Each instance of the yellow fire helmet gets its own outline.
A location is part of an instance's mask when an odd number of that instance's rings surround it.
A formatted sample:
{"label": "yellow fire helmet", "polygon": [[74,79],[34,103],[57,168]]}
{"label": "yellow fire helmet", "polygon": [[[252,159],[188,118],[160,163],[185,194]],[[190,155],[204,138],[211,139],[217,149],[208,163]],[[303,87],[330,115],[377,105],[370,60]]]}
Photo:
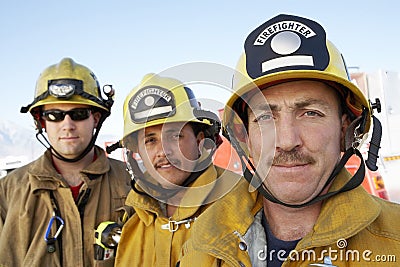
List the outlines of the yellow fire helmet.
{"label": "yellow fire helmet", "polygon": [[220,124],[217,115],[210,111],[202,110],[191,89],[178,80],[168,77],[164,77],[151,73],[144,76],[140,84],[131,91],[126,98],[123,106],[124,126],[122,144],[124,147],[128,147],[131,151],[136,152],[136,146],[135,142],[129,142],[127,137],[136,132],[146,127],[172,122],[196,122],[209,126],[210,131],[209,133],[212,138],[219,136]]}
{"label": "yellow fire helmet", "polygon": [[[380,112],[380,103],[371,104],[357,86],[351,82],[347,68],[342,55],[334,45],[327,39],[324,28],[315,21],[306,18],[290,15],[282,14],[276,16],[262,24],[250,33],[244,42],[244,51],[237,64],[232,86],[233,92],[224,109],[223,130],[241,157],[241,159],[245,158],[247,162],[242,162],[242,166],[245,166],[244,175],[247,181],[260,191],[263,196],[273,202],[286,206],[296,208],[307,206],[342,192],[350,190],[361,184],[365,173],[365,168],[361,153],[358,149],[364,135],[368,132],[373,119],[373,130],[366,165],[372,170],[377,170],[376,161],[378,155],[381,133],[380,123],[372,113],[372,109],[376,108]],[[343,100],[343,109],[353,122],[348,128],[342,150],[345,151],[340,162],[335,168],[326,184],[330,183],[352,155],[356,154],[361,160],[360,167],[349,182],[339,190],[318,196],[305,203],[292,205],[281,201],[271,194],[262,182],[263,177],[259,176],[257,169],[248,158],[249,154],[246,145],[247,121],[247,101],[257,93],[262,97],[261,90],[268,90],[268,86],[301,79],[314,80],[324,82],[339,92]],[[273,153],[275,148],[262,150]]]}
{"label": "yellow fire helmet", "polygon": [[[25,113],[29,111],[33,114],[35,108],[47,104],[59,104],[63,103],[76,104],[84,104],[96,107],[105,112],[110,112],[113,101],[110,97],[114,94],[112,92],[108,100],[103,99],[101,95],[99,83],[95,75],[91,70],[84,66],[75,62],[70,58],[64,58],[57,64],[55,64],[48,67],[41,73],[37,81],[35,90],[34,101],[26,107],[21,107],[21,112]],[[106,91],[107,90],[112,89],[108,86],[103,89],[108,97],[110,92]]]}
{"label": "yellow fire helmet", "polygon": [[343,98],[350,114],[354,114],[354,118],[359,117],[365,109],[366,115],[365,126],[361,133],[367,133],[371,124],[372,109],[370,103],[359,88],[351,82],[347,68],[343,57],[336,47],[327,39],[325,31],[321,25],[316,22],[306,18],[282,14],[271,19],[258,27],[248,35],[244,45],[244,51],[239,60],[236,67],[237,71],[233,78],[233,93],[227,102],[223,120],[223,128],[232,120],[234,111],[240,116],[244,112],[246,94],[257,88],[263,89],[272,85],[292,80],[305,79],[312,79],[325,82],[338,90]]}
{"label": "yellow fire helmet", "polygon": [[[94,145],[100,129],[104,121],[110,114],[113,103],[114,90],[111,85],[105,85],[102,90],[108,99],[103,99],[101,94],[99,82],[93,72],[85,66],[76,63],[70,58],[63,58],[59,63],[47,67],[40,75],[37,81],[34,98],[33,102],[27,106],[21,107],[21,113],[26,113],[29,111],[33,117],[38,131],[36,137],[46,148],[50,148],[54,156],[64,161],[71,162],[75,162],[81,159],[91,150]],[[81,154],[75,158],[66,158],[54,149],[43,134],[43,130],[45,126],[40,107],[47,104],[83,104],[91,106],[101,113],[101,117],[98,123],[95,131],[89,144]],[[44,143],[38,136],[42,136],[46,143]]]}

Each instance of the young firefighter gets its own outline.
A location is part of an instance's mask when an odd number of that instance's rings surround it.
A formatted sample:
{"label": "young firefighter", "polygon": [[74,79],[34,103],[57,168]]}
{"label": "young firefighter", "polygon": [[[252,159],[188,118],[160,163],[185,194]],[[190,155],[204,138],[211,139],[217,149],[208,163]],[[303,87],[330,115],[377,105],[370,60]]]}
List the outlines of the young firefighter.
{"label": "young firefighter", "polygon": [[[193,226],[191,239],[185,244],[179,266],[364,266],[397,266],[400,255],[400,221],[400,206],[370,195],[360,185],[364,177],[365,166],[358,148],[373,124],[373,129],[367,166],[375,170],[381,132],[379,121],[372,115],[373,108],[380,108],[378,103],[371,104],[357,87],[350,81],[342,55],[326,37],[324,29],[316,22],[306,18],[290,15],[278,15],[259,26],[249,34],[244,45],[245,52],[239,60],[233,86],[234,92],[228,101],[224,113],[223,128],[241,157],[246,168],[244,176],[250,184],[258,189],[258,200],[253,202],[252,195],[230,193],[208,210],[210,216],[204,216]],[[353,178],[344,166],[349,157],[355,154],[361,159],[361,165]],[[213,222],[224,221],[219,225]]]}
{"label": "young firefighter", "polygon": [[123,205],[130,188],[129,184],[130,178],[123,163],[107,157],[103,149],[95,145],[96,138],[105,119],[109,116],[112,104],[112,90],[107,93],[108,99],[103,99],[98,81],[93,72],[86,67],[76,63],[71,58],[64,58],[57,64],[50,66],[43,71],[37,81],[34,101],[26,107],[21,108],[21,112],[25,113],[29,111],[33,117],[37,127],[37,139],[48,148],[44,154],[33,162],[14,171],[0,181],[0,266],[98,266],[113,266],[113,259],[112,255],[105,261],[96,261],[94,251],[94,233],[97,226],[104,221],[117,221],[119,215],[117,209]]}
{"label": "young firefighter", "polygon": [[[133,177],[132,189],[125,204],[134,207],[135,213],[124,225],[117,253],[116,266],[176,266],[181,250],[182,244],[189,238],[192,227],[207,209],[211,205],[226,193],[239,181],[240,177],[233,173],[217,167],[212,164],[212,155],[221,142],[219,118],[214,113],[201,109],[192,91],[178,80],[153,74],[149,74],[144,77],[139,85],[133,89],[127,97],[124,104],[124,136],[122,142],[124,147],[128,150],[127,163]],[[133,159],[133,153],[138,153],[141,161]]]}

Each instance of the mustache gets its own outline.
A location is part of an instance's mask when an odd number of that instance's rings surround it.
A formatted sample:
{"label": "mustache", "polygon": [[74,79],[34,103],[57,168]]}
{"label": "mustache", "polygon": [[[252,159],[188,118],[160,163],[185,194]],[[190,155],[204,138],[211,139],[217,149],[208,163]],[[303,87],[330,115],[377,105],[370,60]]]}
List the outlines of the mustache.
{"label": "mustache", "polygon": [[272,162],[273,165],[294,164],[300,165],[307,164],[314,164],[316,161],[313,157],[297,150],[293,150],[291,151],[287,151],[277,152]]}
{"label": "mustache", "polygon": [[170,164],[174,166],[175,167],[179,167],[181,165],[181,161],[177,159],[171,158],[167,159],[169,160],[165,159],[160,159],[156,161],[153,165],[156,169],[157,168],[163,165]]}

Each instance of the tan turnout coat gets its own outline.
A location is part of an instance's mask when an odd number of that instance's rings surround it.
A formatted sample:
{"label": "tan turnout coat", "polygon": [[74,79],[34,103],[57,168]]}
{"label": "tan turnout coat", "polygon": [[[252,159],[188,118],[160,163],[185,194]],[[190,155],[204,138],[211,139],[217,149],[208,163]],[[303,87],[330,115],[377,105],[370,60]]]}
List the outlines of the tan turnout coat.
{"label": "tan turnout coat", "polygon": [[[33,162],[12,172],[0,181],[0,266],[16,267],[20,266],[69,266],[73,267],[80,266],[106,266],[112,263],[94,261],[94,231],[101,222],[108,221],[116,221],[119,215],[116,211],[119,207],[123,206],[130,187],[129,184],[130,178],[125,169],[124,163],[106,157],[105,152],[99,147],[95,147],[97,159],[80,173],[83,184],[80,190],[80,195],[77,205],[74,200],[69,186],[53,166],[49,151]],[[53,210],[50,192],[52,192],[65,225],[60,234],[59,238],[62,242],[62,249],[56,241],[56,251],[52,253],[47,252],[47,246],[44,238],[50,219],[53,215]],[[57,229],[55,223],[50,233],[54,235]],[[62,265],[60,261],[60,250],[62,250]]]}

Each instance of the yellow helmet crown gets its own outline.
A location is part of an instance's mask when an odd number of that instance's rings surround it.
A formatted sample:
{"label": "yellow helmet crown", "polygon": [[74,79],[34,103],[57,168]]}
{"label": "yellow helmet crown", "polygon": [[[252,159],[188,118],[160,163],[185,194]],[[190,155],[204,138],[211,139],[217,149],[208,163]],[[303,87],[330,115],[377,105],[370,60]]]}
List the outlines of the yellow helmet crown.
{"label": "yellow helmet crown", "polygon": [[47,104],[63,103],[84,104],[100,108],[106,112],[109,112],[112,105],[112,101],[107,101],[102,98],[99,83],[95,75],[91,70],[84,66],[76,63],[70,58],[64,58],[57,64],[55,64],[48,67],[41,73],[37,81],[35,90],[34,101],[26,107],[21,108],[21,112],[33,111],[37,107]]}

